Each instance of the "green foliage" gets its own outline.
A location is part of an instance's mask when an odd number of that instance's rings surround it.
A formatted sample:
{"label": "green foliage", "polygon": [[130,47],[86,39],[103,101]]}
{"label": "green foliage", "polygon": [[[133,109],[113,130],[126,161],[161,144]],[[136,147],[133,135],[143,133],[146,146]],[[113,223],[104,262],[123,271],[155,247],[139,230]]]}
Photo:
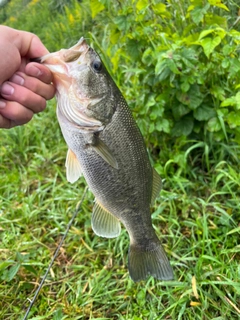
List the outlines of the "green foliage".
{"label": "green foliage", "polygon": [[[184,136],[202,141],[209,141],[210,137],[216,141],[234,141],[239,144],[240,130],[239,122],[240,118],[238,99],[238,92],[240,84],[240,69],[239,54],[240,32],[229,27],[227,14],[229,10],[225,5],[218,1],[193,1],[189,4],[179,2],[179,17],[175,17],[176,3],[170,1],[166,4],[146,1],[135,1],[131,3],[124,1],[109,9],[109,23],[106,28],[104,40],[106,51],[111,60],[114,72],[118,73],[118,82],[130,102],[140,126],[149,144],[160,147],[166,139],[174,139],[178,136]],[[106,16],[106,12],[99,13],[100,19]],[[224,11],[222,16],[219,10]],[[106,2],[102,1],[106,6]]]}
{"label": "green foliage", "polygon": [[240,144],[240,100],[238,92],[240,85],[240,58],[239,54],[240,36],[237,19],[237,5],[232,1],[227,6],[220,1],[169,1],[164,4],[157,1],[128,1],[114,2],[105,0],[77,1],[25,1],[23,6],[20,0],[14,4],[10,2],[6,7],[5,13],[8,17],[4,23],[37,33],[51,52],[75,43],[82,34],[90,33],[103,55],[108,67],[128,101],[136,116],[137,120],[149,147],[153,146],[157,149],[170,139],[174,144],[176,137],[185,136],[189,139],[195,139],[209,143],[210,138],[218,142],[231,141]]}
{"label": "green foliage", "polygon": [[226,5],[220,1],[170,1],[163,3],[156,1],[129,1],[113,2],[109,0],[73,1],[34,1],[25,1],[24,5],[19,9],[21,1],[17,1],[15,5],[10,2],[5,8],[5,23],[15,27],[20,27],[38,34],[50,51],[71,45],[82,35],[90,34],[103,56],[111,73],[130,104],[149,147],[158,150],[167,142],[175,143],[176,137],[184,137],[209,143],[209,139],[219,142],[232,142],[240,145],[240,100],[238,91],[240,86],[240,58],[239,54],[240,36],[237,19],[237,6],[233,1]]}

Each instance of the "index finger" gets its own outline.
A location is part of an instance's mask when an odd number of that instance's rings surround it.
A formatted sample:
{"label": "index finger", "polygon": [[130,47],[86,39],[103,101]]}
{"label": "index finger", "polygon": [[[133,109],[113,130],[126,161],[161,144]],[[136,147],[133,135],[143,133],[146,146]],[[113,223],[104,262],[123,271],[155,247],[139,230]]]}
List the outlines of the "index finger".
{"label": "index finger", "polygon": [[18,30],[5,26],[1,26],[1,36],[2,36],[6,35],[8,41],[15,45],[19,52],[22,57],[34,58],[39,57],[48,53],[48,51],[41,41],[35,34],[25,31]]}

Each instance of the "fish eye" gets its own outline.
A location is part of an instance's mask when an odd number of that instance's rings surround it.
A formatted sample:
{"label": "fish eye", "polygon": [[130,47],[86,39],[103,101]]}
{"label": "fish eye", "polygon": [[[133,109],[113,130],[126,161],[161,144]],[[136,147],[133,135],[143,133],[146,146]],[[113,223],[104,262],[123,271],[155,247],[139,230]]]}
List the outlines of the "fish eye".
{"label": "fish eye", "polygon": [[94,62],[93,60],[92,67],[95,72],[100,72],[102,69],[102,62],[99,60],[95,60]]}

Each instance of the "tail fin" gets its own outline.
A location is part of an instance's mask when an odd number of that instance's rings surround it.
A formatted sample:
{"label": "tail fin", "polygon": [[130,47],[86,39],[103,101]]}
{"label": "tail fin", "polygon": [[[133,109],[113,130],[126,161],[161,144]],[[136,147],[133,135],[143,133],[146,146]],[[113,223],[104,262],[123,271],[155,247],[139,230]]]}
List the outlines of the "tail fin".
{"label": "tail fin", "polygon": [[165,252],[159,240],[157,243],[151,244],[151,249],[147,249],[142,247],[140,247],[134,244],[130,245],[128,263],[128,267],[130,275],[133,281],[137,281],[144,280],[149,274],[156,278],[160,280],[169,280],[173,279],[173,271]]}

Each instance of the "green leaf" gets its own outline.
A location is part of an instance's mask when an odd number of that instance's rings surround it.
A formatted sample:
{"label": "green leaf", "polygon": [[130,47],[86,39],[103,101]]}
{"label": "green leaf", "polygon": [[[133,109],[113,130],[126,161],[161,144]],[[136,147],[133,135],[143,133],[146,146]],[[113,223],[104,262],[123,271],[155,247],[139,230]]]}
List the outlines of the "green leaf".
{"label": "green leaf", "polygon": [[8,261],[4,261],[0,263],[0,271],[4,270],[11,265],[12,265],[16,262],[13,260],[6,260]]}
{"label": "green leaf", "polygon": [[151,122],[149,128],[149,133],[153,133],[155,130],[155,126],[154,122]]}
{"label": "green leaf", "polygon": [[153,53],[151,48],[149,48],[151,47],[147,48],[144,52],[141,57],[143,63],[147,65],[151,64],[154,58],[153,57]]}
{"label": "green leaf", "polygon": [[202,105],[195,110],[194,111],[194,118],[199,121],[206,121],[210,119],[215,116],[216,116],[216,113],[212,107],[209,107],[205,105]]}
{"label": "green leaf", "polygon": [[148,97],[147,101],[146,102],[145,106],[147,109],[152,106],[156,105],[156,98],[154,94],[150,94]]}
{"label": "green leaf", "polygon": [[223,50],[222,48],[223,54],[227,56],[228,59],[230,57],[228,57],[233,51],[233,46],[229,44],[225,44],[227,45],[224,45]]}
{"label": "green leaf", "polygon": [[54,312],[53,320],[62,320],[68,317],[66,315],[65,317],[61,309],[59,309]]}
{"label": "green leaf", "polygon": [[224,58],[226,59],[223,59],[221,64],[222,68],[226,69],[229,68],[230,63],[228,58]]}
{"label": "green leaf", "polygon": [[168,58],[167,60],[166,58],[166,64],[169,69],[175,74],[181,74],[181,73],[178,68],[177,64],[175,62],[172,58]]}
{"label": "green leaf", "polygon": [[208,131],[212,132],[216,132],[221,130],[221,125],[219,119],[216,117],[214,117],[210,119],[207,123],[207,127]]}
{"label": "green leaf", "polygon": [[31,272],[36,275],[37,275],[37,271],[35,270],[33,266],[29,265],[22,265],[22,267],[24,267],[27,271]]}
{"label": "green leaf", "polygon": [[172,130],[172,135],[175,136],[179,136],[183,135],[187,136],[192,132],[193,128],[194,122],[192,118],[187,116],[188,117],[183,117],[181,120],[176,122]]}
{"label": "green leaf", "polygon": [[118,16],[114,18],[113,17],[113,22],[117,25],[118,29],[122,31],[128,30],[131,25],[131,21],[127,18],[128,17],[124,15],[120,15]]}
{"label": "green leaf", "polygon": [[185,82],[181,83],[180,87],[182,88],[180,89],[184,92],[187,92],[189,90],[190,86],[190,85],[187,81],[183,81]]}
{"label": "green leaf", "polygon": [[208,0],[208,1],[210,4],[211,5],[221,8],[227,11],[229,11],[228,7],[221,2],[221,0]]}
{"label": "green leaf", "polygon": [[224,88],[219,85],[213,85],[211,89],[210,90],[211,94],[216,98],[221,101],[223,101],[225,98],[225,92]]}
{"label": "green leaf", "polygon": [[142,320],[142,318],[135,315],[134,315],[132,319],[135,320]]}
{"label": "green leaf", "polygon": [[221,103],[220,107],[233,106],[235,105],[236,101],[236,100],[235,96],[233,96],[231,97],[226,99]]}
{"label": "green leaf", "polygon": [[168,120],[166,119],[161,119],[160,122],[159,120],[155,126],[156,130],[160,132],[163,132],[161,131],[168,133],[170,132],[170,124]]}
{"label": "green leaf", "polygon": [[147,0],[139,0],[136,5],[137,10],[140,11],[146,9],[149,5],[149,1]]}
{"label": "green leaf", "polygon": [[10,270],[5,270],[4,275],[3,273],[2,279],[6,281],[11,281],[17,273],[20,267],[20,264],[18,263],[16,264],[15,264],[8,269]]}
{"label": "green leaf", "polygon": [[158,14],[167,13],[166,6],[166,5],[162,3],[157,3],[159,4],[154,4],[153,6],[153,10],[156,11],[154,12]]}
{"label": "green leaf", "polygon": [[218,15],[216,15],[212,13],[207,13],[205,16],[205,21],[206,25],[218,25],[222,27],[227,29],[228,27],[228,23],[226,18],[224,17],[222,17]]}
{"label": "green leaf", "polygon": [[136,297],[137,303],[141,306],[143,307],[145,305],[146,301],[146,292],[144,290],[140,290],[137,294]]}
{"label": "green leaf", "polygon": [[103,4],[97,0],[90,0],[90,6],[92,18],[95,18],[97,14],[104,10],[104,8],[105,8]]}
{"label": "green leaf", "polygon": [[181,104],[176,104],[175,102],[172,107],[173,115],[175,119],[175,120],[179,120],[182,117],[190,112],[192,111],[187,107],[187,106],[180,103]]}
{"label": "green leaf", "polygon": [[165,61],[160,64],[161,63],[157,63],[156,67],[155,68],[155,73],[156,71],[158,81],[160,82],[164,80],[170,76],[171,72],[171,71],[167,65]]}
{"label": "green leaf", "polygon": [[232,68],[231,72],[234,74],[237,74],[240,70],[240,62],[238,58],[234,58],[230,60],[231,64],[231,70]]}
{"label": "green leaf", "polygon": [[236,109],[239,110],[240,110],[240,92],[238,92],[235,97],[236,99]]}
{"label": "green leaf", "polygon": [[210,54],[214,51],[215,47],[219,45],[220,44],[222,39],[221,38],[220,36],[217,36],[214,38],[207,37],[203,39],[199,42],[202,46],[205,54],[209,59]]}
{"label": "green leaf", "polygon": [[233,112],[230,112],[227,116],[227,121],[230,128],[232,129],[237,127],[240,126],[240,114],[232,111]]}
{"label": "green leaf", "polygon": [[201,21],[203,21],[204,16],[207,12],[208,8],[209,10],[210,5],[208,3],[205,7],[199,6],[197,6],[190,12],[193,22],[198,25]]}
{"label": "green leaf", "polygon": [[204,30],[200,33],[199,37],[199,41],[200,40],[208,35],[213,33],[215,30],[216,29],[207,29],[209,30]]}
{"label": "green leaf", "polygon": [[189,106],[189,108],[194,110],[195,109],[201,104],[203,100],[203,96],[199,89],[199,86],[197,85],[192,85],[189,91],[185,93],[186,92],[179,92],[176,94],[176,98],[183,104]]}
{"label": "green leaf", "polygon": [[128,54],[132,59],[137,60],[140,56],[141,49],[140,45],[136,40],[130,39],[126,44],[126,49]]}
{"label": "green leaf", "polygon": [[234,96],[230,97],[226,99],[221,103],[220,107],[231,106],[235,106],[237,111],[238,110],[240,109],[240,92],[239,92]]}
{"label": "green leaf", "polygon": [[164,109],[158,102],[157,104],[155,100],[154,99],[154,104],[152,108],[150,108],[150,116],[149,116],[151,120],[156,120],[157,118],[161,118],[163,115]]}
{"label": "green leaf", "polygon": [[167,66],[166,63],[166,59],[164,57],[160,57],[157,62],[156,66],[155,67],[155,74],[159,75]]}

